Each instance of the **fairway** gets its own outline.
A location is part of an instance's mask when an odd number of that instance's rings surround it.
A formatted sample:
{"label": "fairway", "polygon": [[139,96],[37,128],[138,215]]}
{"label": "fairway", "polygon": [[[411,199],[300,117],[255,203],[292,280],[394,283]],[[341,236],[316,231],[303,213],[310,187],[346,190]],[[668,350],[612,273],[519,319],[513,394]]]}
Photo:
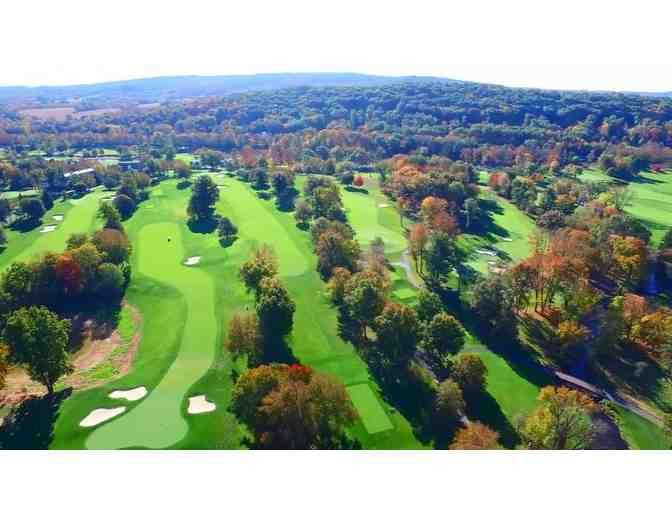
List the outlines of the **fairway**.
{"label": "fairway", "polygon": [[363,423],[368,433],[373,434],[388,430],[392,428],[392,424],[368,384],[360,384],[347,387],[347,390],[354,405],[360,414]]}
{"label": "fairway", "polygon": [[[531,250],[529,242],[530,236],[537,230],[533,220],[508,201],[491,193],[484,192],[484,196],[497,206],[491,213],[492,227],[489,231],[481,235],[465,234],[460,237],[460,244],[468,253],[468,265],[480,273],[488,272],[488,262],[498,262],[505,261],[515,263],[528,256]],[[480,253],[475,250],[502,252],[503,258],[490,256],[486,253]]]}
{"label": "fairway", "polygon": [[[342,195],[343,201],[349,221],[356,233],[356,237],[363,248],[367,248],[376,237],[382,238],[385,243],[385,251],[389,254],[399,253],[406,248],[406,239],[396,230],[390,229],[390,220],[399,222],[393,218],[396,212],[392,204],[378,189],[376,181],[372,179],[367,179],[367,190],[349,191],[343,188]],[[383,205],[388,207],[379,207]]]}
{"label": "fairway", "polygon": [[137,249],[139,253],[138,271],[160,282],[177,287],[184,296],[187,306],[187,315],[177,357],[162,380],[139,405],[115,420],[97,429],[86,442],[87,448],[102,449],[134,447],[165,448],[177,442],[187,434],[188,426],[183,416],[185,397],[190,387],[207,372],[214,359],[217,328],[214,312],[214,287],[211,278],[197,268],[189,268],[182,265],[185,256],[178,224],[161,223],[146,226],[140,231]]}
{"label": "fairway", "polygon": [[[91,192],[77,201],[59,202],[49,211],[45,215],[43,219],[43,225],[55,224],[56,228],[53,232],[43,233],[39,232],[40,226],[28,233],[12,235],[10,230],[11,242],[15,238],[18,242],[10,244],[8,248],[0,257],[0,271],[4,271],[12,262],[25,261],[48,251],[60,252],[65,249],[67,240],[73,233],[88,232],[92,231],[97,220],[96,215],[100,204],[100,200],[105,192],[101,190]],[[54,214],[64,214],[63,220],[59,222],[53,219]]]}
{"label": "fairway", "polygon": [[578,177],[584,182],[609,181],[627,185],[628,189],[633,195],[625,209],[626,212],[642,221],[652,234],[650,243],[656,247],[668,229],[672,228],[672,175],[672,169],[665,172],[642,172],[637,178],[627,182],[612,178],[598,170],[586,170]]}

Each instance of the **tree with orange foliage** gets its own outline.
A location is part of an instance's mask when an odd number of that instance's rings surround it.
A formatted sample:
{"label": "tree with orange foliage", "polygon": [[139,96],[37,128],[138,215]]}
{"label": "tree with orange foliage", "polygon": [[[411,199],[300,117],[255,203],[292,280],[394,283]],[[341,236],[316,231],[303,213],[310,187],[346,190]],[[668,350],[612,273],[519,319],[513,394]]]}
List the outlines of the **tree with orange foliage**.
{"label": "tree with orange foliage", "polygon": [[353,185],[357,187],[362,187],[364,184],[364,180],[362,176],[360,175],[358,175],[354,177],[353,181]]}
{"label": "tree with orange foliage", "polygon": [[411,227],[409,235],[409,250],[415,265],[416,272],[421,276],[424,272],[424,251],[429,238],[426,227],[421,222]]}
{"label": "tree with orange foliage", "polygon": [[511,186],[511,180],[508,174],[504,172],[495,172],[490,175],[488,181],[488,185],[497,193],[501,195],[507,196],[510,190]]}
{"label": "tree with orange foliage", "polygon": [[449,448],[452,450],[492,450],[503,449],[499,442],[499,434],[488,427],[479,422],[471,422],[459,430]]}
{"label": "tree with orange foliage", "polygon": [[69,252],[64,252],[58,259],[54,269],[58,278],[61,280],[66,294],[75,295],[79,293],[82,289],[82,272],[78,262],[75,260]]}

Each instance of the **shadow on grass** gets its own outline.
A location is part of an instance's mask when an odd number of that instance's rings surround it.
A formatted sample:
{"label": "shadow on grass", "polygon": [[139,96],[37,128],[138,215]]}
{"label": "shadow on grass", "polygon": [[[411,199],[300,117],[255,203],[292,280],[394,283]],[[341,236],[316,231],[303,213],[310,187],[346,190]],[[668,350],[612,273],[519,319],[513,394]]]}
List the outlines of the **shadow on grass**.
{"label": "shadow on grass", "polygon": [[177,183],[176,188],[180,190],[186,189],[192,186],[192,182],[189,180],[182,180]]}
{"label": "shadow on grass", "polygon": [[21,403],[5,420],[0,429],[0,449],[11,450],[35,450],[48,449],[53,437],[54,425],[56,421],[61,403],[70,396],[73,391],[69,388],[51,395],[30,398]]}
{"label": "shadow on grass", "polygon": [[518,433],[507,417],[503,413],[499,404],[487,391],[482,393],[466,395],[466,413],[470,420],[474,421],[478,421],[500,433],[500,442],[505,448],[512,449],[521,442],[520,437]]}
{"label": "shadow on grass", "polygon": [[188,221],[188,226],[191,232],[196,233],[204,234],[208,234],[214,232],[217,227],[218,223],[216,218],[212,217],[213,218],[193,219]]}
{"label": "shadow on grass", "polygon": [[348,185],[344,187],[346,191],[355,193],[368,194],[369,194],[369,191],[363,188],[358,188],[354,186],[350,185]]}
{"label": "shadow on grass", "polygon": [[219,240],[220,246],[225,247],[223,248],[229,247],[239,238],[236,236],[226,236],[224,237],[220,237]]}

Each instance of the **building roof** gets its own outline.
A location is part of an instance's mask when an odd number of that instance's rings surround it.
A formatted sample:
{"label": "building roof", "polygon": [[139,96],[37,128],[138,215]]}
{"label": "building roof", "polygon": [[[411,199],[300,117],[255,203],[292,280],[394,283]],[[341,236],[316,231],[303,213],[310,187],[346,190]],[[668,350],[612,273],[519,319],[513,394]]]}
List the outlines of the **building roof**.
{"label": "building roof", "polygon": [[78,171],[68,172],[63,174],[66,178],[68,177],[80,175],[90,173],[95,171],[95,169],[93,168],[85,168],[87,169],[76,170]]}

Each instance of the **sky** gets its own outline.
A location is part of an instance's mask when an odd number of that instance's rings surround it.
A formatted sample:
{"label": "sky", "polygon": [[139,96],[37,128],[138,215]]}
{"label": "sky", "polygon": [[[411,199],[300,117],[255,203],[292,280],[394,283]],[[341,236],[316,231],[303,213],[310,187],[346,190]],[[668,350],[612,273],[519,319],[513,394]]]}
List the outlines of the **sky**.
{"label": "sky", "polygon": [[567,89],[647,91],[672,91],[672,69],[670,51],[672,2],[664,0],[611,1],[593,0],[507,0],[377,1],[367,0],[308,1],[210,0],[116,0],[110,3],[99,0],[11,0],[2,9],[0,85],[54,85],[88,83],[148,77],[195,74],[212,75],[287,72],[356,72],[391,76],[408,75],[434,76],[515,86]]}

